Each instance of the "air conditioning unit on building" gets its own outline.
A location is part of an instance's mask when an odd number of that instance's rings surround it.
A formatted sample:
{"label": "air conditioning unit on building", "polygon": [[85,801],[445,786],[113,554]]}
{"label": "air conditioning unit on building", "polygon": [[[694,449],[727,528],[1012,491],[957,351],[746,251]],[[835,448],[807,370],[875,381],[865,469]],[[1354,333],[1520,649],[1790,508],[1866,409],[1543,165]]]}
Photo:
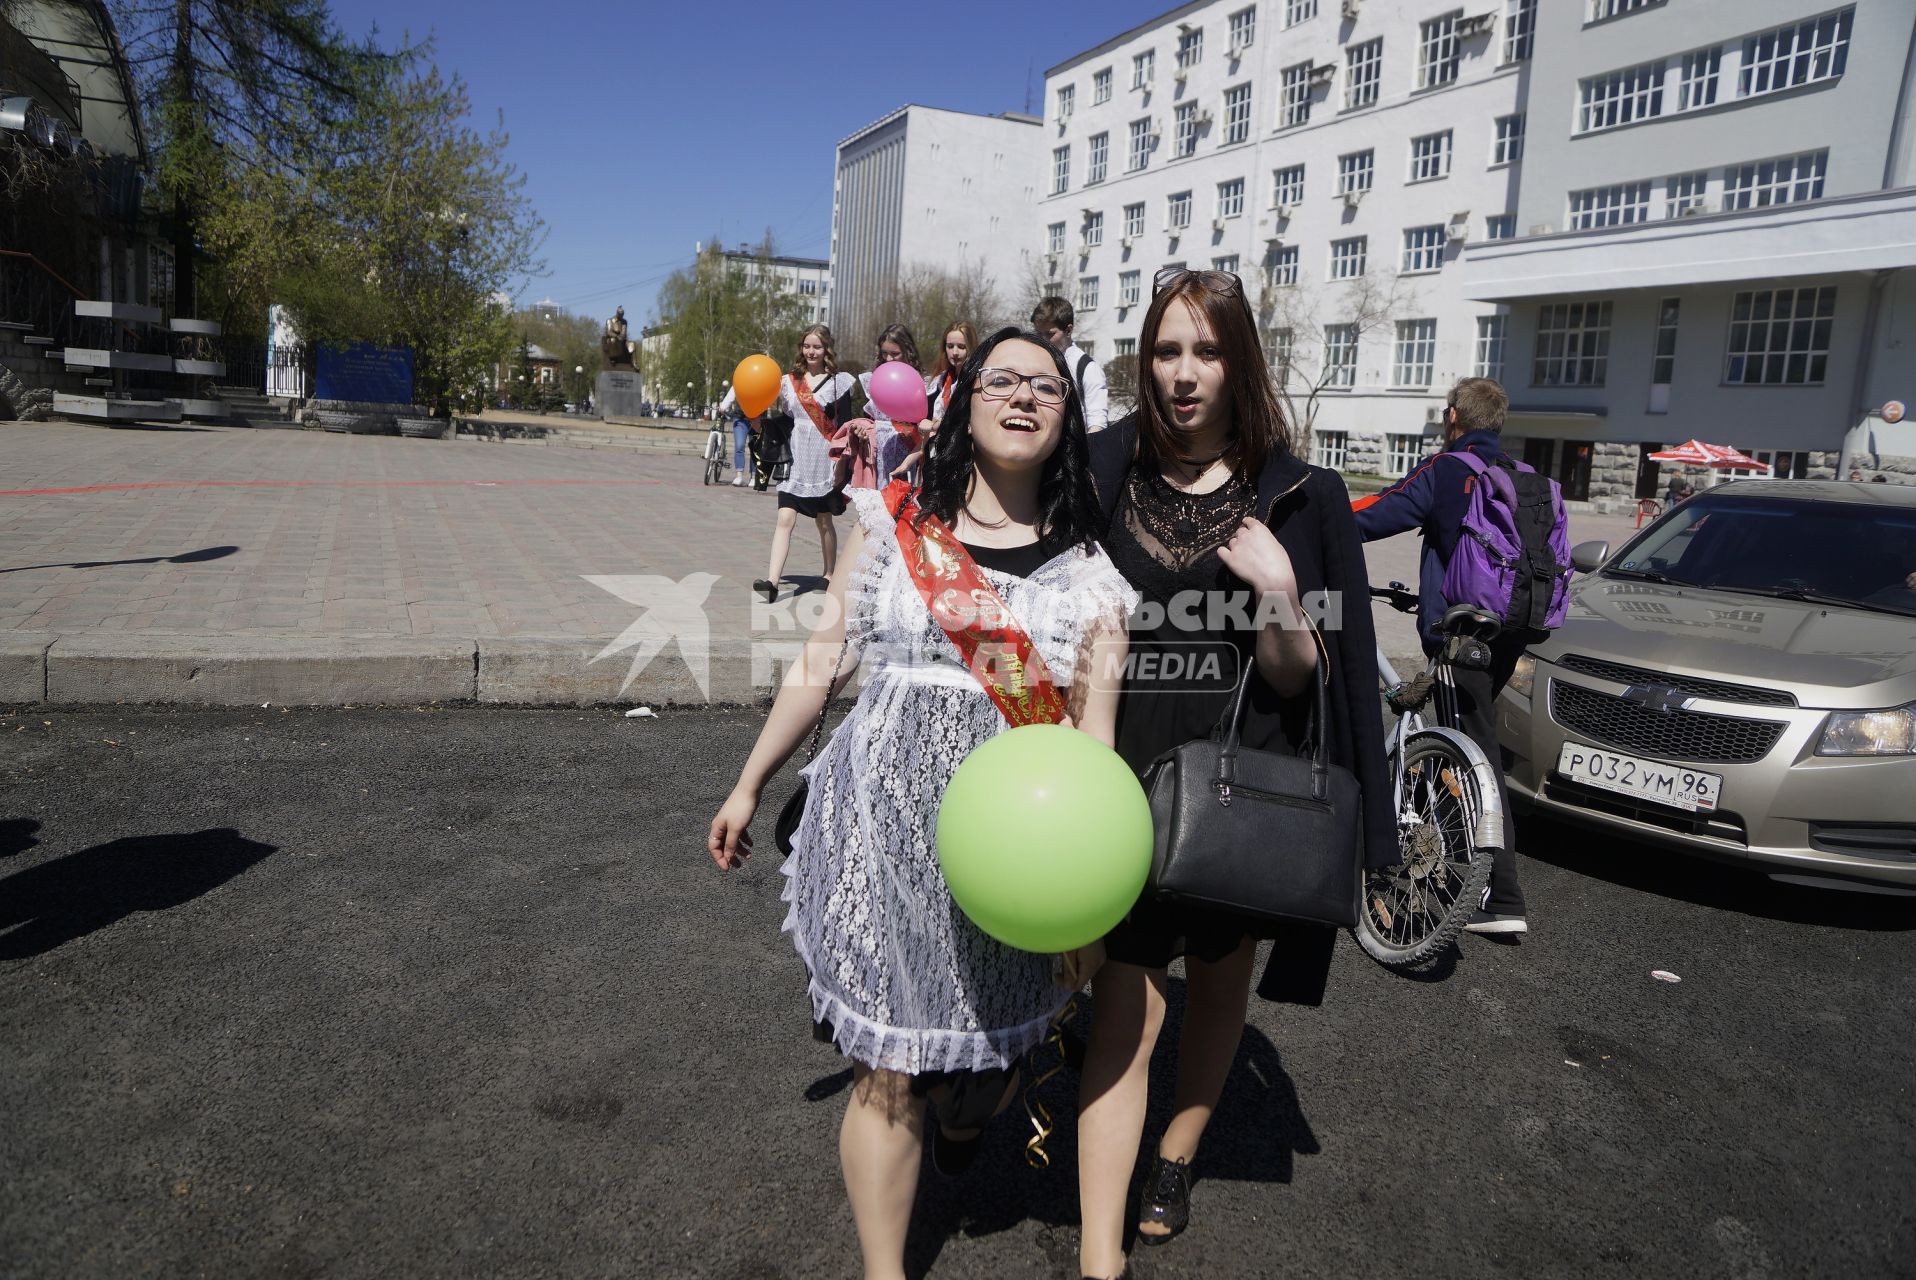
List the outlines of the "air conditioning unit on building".
{"label": "air conditioning unit on building", "polygon": [[1446,230],[1447,241],[1460,242],[1468,239],[1469,219],[1469,210],[1453,213]]}
{"label": "air conditioning unit on building", "polygon": [[1047,254],[1044,259],[1046,264],[1048,274],[1056,276],[1060,263],[1059,255],[1053,254]]}
{"label": "air conditioning unit on building", "polygon": [[1286,242],[1280,235],[1270,235],[1265,238],[1265,243],[1268,249],[1274,251],[1282,248]]}
{"label": "air conditioning unit on building", "polygon": [[1213,218],[1212,226],[1212,230],[1216,232],[1222,232],[1227,226],[1226,220],[1222,217]]}
{"label": "air conditioning unit on building", "polygon": [[1492,12],[1461,18],[1455,23],[1455,30],[1458,38],[1469,38],[1490,33],[1494,30],[1498,15]]}
{"label": "air conditioning unit on building", "polygon": [[1342,0],[1341,7],[1342,17],[1346,19],[1354,19],[1358,17],[1361,4],[1361,0]]}
{"label": "air conditioning unit on building", "polygon": [[1207,109],[1199,111],[1195,119],[1195,123],[1198,128],[1207,128],[1213,123],[1213,113]]}
{"label": "air conditioning unit on building", "polygon": [[1186,69],[1180,68],[1174,72],[1173,79],[1175,84],[1181,87],[1188,81],[1188,73]]}
{"label": "air conditioning unit on building", "polygon": [[1356,209],[1360,204],[1365,194],[1364,190],[1351,190],[1343,193],[1343,203],[1347,208]]}
{"label": "air conditioning unit on building", "polygon": [[1134,246],[1134,237],[1130,236],[1123,236],[1120,241],[1120,245],[1123,250],[1130,251]]}
{"label": "air conditioning unit on building", "polygon": [[1436,424],[1440,423],[1443,415],[1443,408],[1433,405],[1426,408],[1426,424]]}
{"label": "air conditioning unit on building", "polygon": [[1335,65],[1329,63],[1312,65],[1308,73],[1308,86],[1313,89],[1326,88],[1331,84],[1335,73]]}
{"label": "air conditioning unit on building", "polygon": [[1289,203],[1279,202],[1271,205],[1271,210],[1279,221],[1288,221],[1292,215],[1294,209]]}

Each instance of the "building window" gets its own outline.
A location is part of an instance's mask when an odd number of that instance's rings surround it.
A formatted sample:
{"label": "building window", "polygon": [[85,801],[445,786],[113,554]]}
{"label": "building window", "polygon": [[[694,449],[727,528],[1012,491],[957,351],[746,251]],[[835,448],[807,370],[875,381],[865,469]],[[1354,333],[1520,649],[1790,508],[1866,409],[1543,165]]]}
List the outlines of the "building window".
{"label": "building window", "polygon": [[1194,154],[1196,146],[1197,122],[1197,103],[1187,102],[1176,107],[1174,113],[1174,158],[1182,158]]}
{"label": "building window", "polygon": [[1263,347],[1267,364],[1280,386],[1288,382],[1293,360],[1294,346],[1294,330],[1290,328],[1264,330]]}
{"label": "building window", "polygon": [[1569,193],[1568,229],[1577,230],[1633,224],[1648,220],[1650,184],[1648,180]]}
{"label": "building window", "polygon": [[1213,259],[1212,270],[1237,275],[1239,271],[1240,256],[1235,254],[1217,256]]}
{"label": "building window", "polygon": [[1100,211],[1085,214],[1082,232],[1083,247],[1092,248],[1101,246],[1103,242],[1104,214]]}
{"label": "building window", "polygon": [[1112,71],[1108,68],[1093,73],[1093,105],[1103,104],[1112,98]]}
{"label": "building window", "polygon": [[1273,204],[1277,206],[1295,206],[1303,201],[1305,166],[1300,164],[1273,171]]}
{"label": "building window", "polygon": [[[1095,276],[1080,277],[1076,307],[1080,311],[1092,311],[1098,309],[1100,284],[1099,277]],[[1080,343],[1080,348],[1085,344]]]}
{"label": "building window", "polygon": [[1135,90],[1148,88],[1154,79],[1155,54],[1153,50],[1147,50],[1134,55],[1131,87]]}
{"label": "building window", "polygon": [[1229,16],[1229,49],[1234,56],[1250,48],[1255,41],[1256,11],[1254,6],[1242,9]]}
{"label": "building window", "polygon": [[1400,387],[1428,387],[1433,379],[1436,321],[1432,318],[1397,322],[1392,385]]}
{"label": "building window", "polygon": [[1766,207],[1822,198],[1828,151],[1820,151],[1727,167],[1724,173],[1723,210],[1730,211]]}
{"label": "building window", "polygon": [[1309,78],[1312,64],[1304,62],[1285,69],[1282,74],[1282,92],[1280,124],[1285,127],[1300,125],[1308,122],[1310,115],[1310,98],[1311,92]]}
{"label": "building window", "polygon": [[1338,195],[1365,192],[1371,190],[1374,173],[1374,151],[1368,149],[1346,154],[1338,157],[1339,172]]}
{"label": "building window", "polygon": [[1244,180],[1240,178],[1218,183],[1216,189],[1216,218],[1234,218],[1242,215],[1244,202]]}
{"label": "building window", "polygon": [[1332,281],[1358,278],[1365,274],[1367,253],[1367,236],[1360,236],[1331,241],[1330,266],[1329,276]]}
{"label": "building window", "polygon": [[1118,358],[1130,358],[1134,359],[1137,355],[1137,338],[1119,338],[1114,341],[1114,355]]}
{"label": "building window", "polygon": [[1273,287],[1292,286],[1298,284],[1299,250],[1295,245],[1276,248],[1270,255],[1266,282]]}
{"label": "building window", "polygon": [[1498,117],[1495,121],[1495,138],[1492,164],[1498,166],[1516,163],[1522,160],[1525,116],[1519,113]]}
{"label": "building window", "polygon": [[1584,133],[1615,127],[1661,114],[1664,63],[1658,61],[1585,79],[1580,82],[1580,102],[1577,132]]}
{"label": "building window", "polygon": [[1664,3],[1664,0],[1588,0],[1586,24],[1619,16]]}
{"label": "building window", "polygon": [[1746,38],[1739,77],[1739,95],[1746,97],[1778,91],[1840,77],[1845,69],[1853,12],[1852,8]]}
{"label": "building window", "polygon": [[1665,217],[1674,218],[1704,211],[1706,203],[1707,172],[1696,172],[1688,174],[1674,175],[1666,179],[1666,200]]}
{"label": "building window", "polygon": [[1109,133],[1094,134],[1088,141],[1088,158],[1086,178],[1086,185],[1101,183],[1106,178],[1109,147]]}
{"label": "building window", "polygon": [[1527,60],[1532,56],[1537,8],[1537,0],[1508,0],[1504,28],[1503,62],[1507,64]]}
{"label": "building window", "polygon": [[1074,114],[1075,106],[1075,85],[1065,85],[1057,88],[1056,93],[1056,115],[1061,120],[1067,119]]}
{"label": "building window", "polygon": [[1387,446],[1385,462],[1386,475],[1405,476],[1418,465],[1423,455],[1423,436],[1419,433],[1388,433],[1386,437]]}
{"label": "building window", "polygon": [[1473,376],[1501,381],[1504,375],[1507,317],[1503,315],[1477,317],[1473,365]]}
{"label": "building window", "polygon": [[1177,44],[1176,63],[1179,68],[1187,70],[1196,66],[1201,62],[1203,47],[1203,28],[1195,28],[1180,33]]}
{"label": "building window", "polygon": [[1457,79],[1461,60],[1460,40],[1456,30],[1458,20],[1463,16],[1461,10],[1420,24],[1420,52],[1417,85],[1418,89],[1428,89],[1451,83]]}
{"label": "building window", "polygon": [[1687,111],[1712,105],[1716,102],[1722,48],[1714,47],[1684,54],[1680,62],[1677,111]]}
{"label": "building window", "polygon": [[1409,183],[1444,178],[1450,173],[1452,132],[1446,131],[1412,138],[1410,147]]}
{"label": "building window", "polygon": [[1057,222],[1049,225],[1047,229],[1047,253],[1051,255],[1061,255],[1064,251],[1066,231],[1066,224],[1062,222]]}
{"label": "building window", "polygon": [[1355,324],[1340,324],[1325,326],[1324,383],[1326,387],[1348,388],[1354,386],[1357,360],[1358,332]]}
{"label": "building window", "polygon": [[1133,239],[1143,236],[1145,228],[1145,203],[1140,202],[1125,205],[1123,209],[1123,236],[1127,239]]}
{"label": "building window", "polygon": [[1313,433],[1313,464],[1328,469],[1341,471],[1347,463],[1348,455],[1349,431],[1320,430]]}
{"label": "building window", "polygon": [[1146,118],[1131,122],[1129,126],[1129,137],[1127,171],[1132,172],[1140,171],[1146,168],[1152,141],[1151,121]]}
{"label": "building window", "polygon": [[1433,272],[1442,268],[1446,238],[1446,229],[1443,223],[1405,229],[1401,272],[1406,273]]}
{"label": "building window", "polygon": [[1807,385],[1824,383],[1837,292],[1832,285],[1795,289],[1743,292],[1734,295],[1724,382],[1735,385]]}
{"label": "building window", "polygon": [[1252,89],[1249,83],[1227,89],[1224,95],[1225,117],[1225,145],[1241,143],[1249,139],[1252,109],[1251,99]]}
{"label": "building window", "polygon": [[1608,301],[1547,304],[1539,308],[1533,375],[1534,386],[1603,386],[1606,378],[1612,304]]}
{"label": "building window", "polygon": [[1353,109],[1374,104],[1378,99],[1380,86],[1383,39],[1379,37],[1362,43],[1349,46],[1346,53],[1345,109]]}
{"label": "building window", "polygon": [[1062,194],[1068,189],[1070,172],[1070,146],[1066,145],[1053,149],[1053,170],[1051,194]]}
{"label": "building window", "polygon": [[1167,227],[1173,231],[1185,229],[1190,225],[1192,213],[1192,193],[1187,191],[1172,194],[1167,197]]}
{"label": "building window", "polygon": [[1120,273],[1118,304],[1121,308],[1139,305],[1141,293],[1141,271],[1134,270]]}
{"label": "building window", "polygon": [[801,279],[798,283],[798,291],[801,295],[816,296],[817,292],[818,281],[811,279]]}
{"label": "building window", "polygon": [[1318,9],[1318,0],[1286,0],[1286,9],[1285,26],[1293,26],[1316,16]]}
{"label": "building window", "polygon": [[1673,380],[1674,362],[1680,315],[1680,298],[1664,298],[1660,303],[1653,355],[1653,367],[1649,411],[1658,413],[1667,412],[1670,386]]}
{"label": "building window", "polygon": [[1512,239],[1515,235],[1515,214],[1499,214],[1486,217],[1486,240]]}

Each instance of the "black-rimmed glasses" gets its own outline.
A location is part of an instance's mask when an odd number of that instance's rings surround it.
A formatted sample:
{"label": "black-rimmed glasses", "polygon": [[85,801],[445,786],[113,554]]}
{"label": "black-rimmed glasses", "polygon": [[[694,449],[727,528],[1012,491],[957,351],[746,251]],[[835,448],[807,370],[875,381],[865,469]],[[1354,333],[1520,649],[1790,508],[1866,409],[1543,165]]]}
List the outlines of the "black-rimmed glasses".
{"label": "black-rimmed glasses", "polygon": [[979,371],[977,383],[977,392],[988,399],[1001,400],[1011,398],[1020,383],[1029,383],[1035,398],[1042,403],[1053,405],[1063,404],[1068,398],[1072,388],[1069,380],[1056,374],[1025,375],[1006,368],[987,367]]}
{"label": "black-rimmed glasses", "polygon": [[1224,296],[1235,296],[1242,294],[1242,283],[1240,278],[1232,272],[1217,270],[1191,270],[1180,267],[1168,267],[1158,271],[1153,278],[1153,297],[1191,278],[1212,291]]}

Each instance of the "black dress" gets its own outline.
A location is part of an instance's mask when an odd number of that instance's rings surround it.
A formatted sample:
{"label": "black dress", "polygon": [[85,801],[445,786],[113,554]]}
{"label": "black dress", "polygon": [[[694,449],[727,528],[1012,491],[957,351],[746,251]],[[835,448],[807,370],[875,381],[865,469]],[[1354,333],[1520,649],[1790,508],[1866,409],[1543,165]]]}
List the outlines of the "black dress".
{"label": "black dress", "polygon": [[[1116,749],[1141,776],[1161,754],[1187,742],[1208,737],[1228,710],[1238,674],[1254,661],[1255,631],[1249,627],[1257,605],[1245,583],[1223,565],[1218,550],[1255,506],[1255,484],[1239,473],[1211,493],[1191,495],[1172,488],[1154,469],[1133,466],[1125,477],[1103,545],[1119,570],[1144,599],[1130,629],[1131,670],[1118,709]],[[1215,910],[1167,905],[1145,899],[1105,940],[1110,959],[1158,969],[1181,955],[1216,962],[1233,952],[1246,936],[1270,936],[1251,921]],[[1283,728],[1283,703],[1254,672],[1251,707],[1246,716],[1245,745],[1286,754],[1296,752]]]}

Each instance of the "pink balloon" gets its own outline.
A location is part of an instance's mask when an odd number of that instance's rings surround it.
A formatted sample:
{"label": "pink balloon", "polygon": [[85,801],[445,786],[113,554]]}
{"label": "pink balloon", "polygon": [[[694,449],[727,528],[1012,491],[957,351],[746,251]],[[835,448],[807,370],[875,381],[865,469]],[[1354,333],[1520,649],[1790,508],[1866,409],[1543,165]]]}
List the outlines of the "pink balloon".
{"label": "pink balloon", "polygon": [[873,404],[894,421],[916,423],[928,418],[925,381],[919,372],[903,362],[888,362],[879,365],[871,374],[870,394]]}

